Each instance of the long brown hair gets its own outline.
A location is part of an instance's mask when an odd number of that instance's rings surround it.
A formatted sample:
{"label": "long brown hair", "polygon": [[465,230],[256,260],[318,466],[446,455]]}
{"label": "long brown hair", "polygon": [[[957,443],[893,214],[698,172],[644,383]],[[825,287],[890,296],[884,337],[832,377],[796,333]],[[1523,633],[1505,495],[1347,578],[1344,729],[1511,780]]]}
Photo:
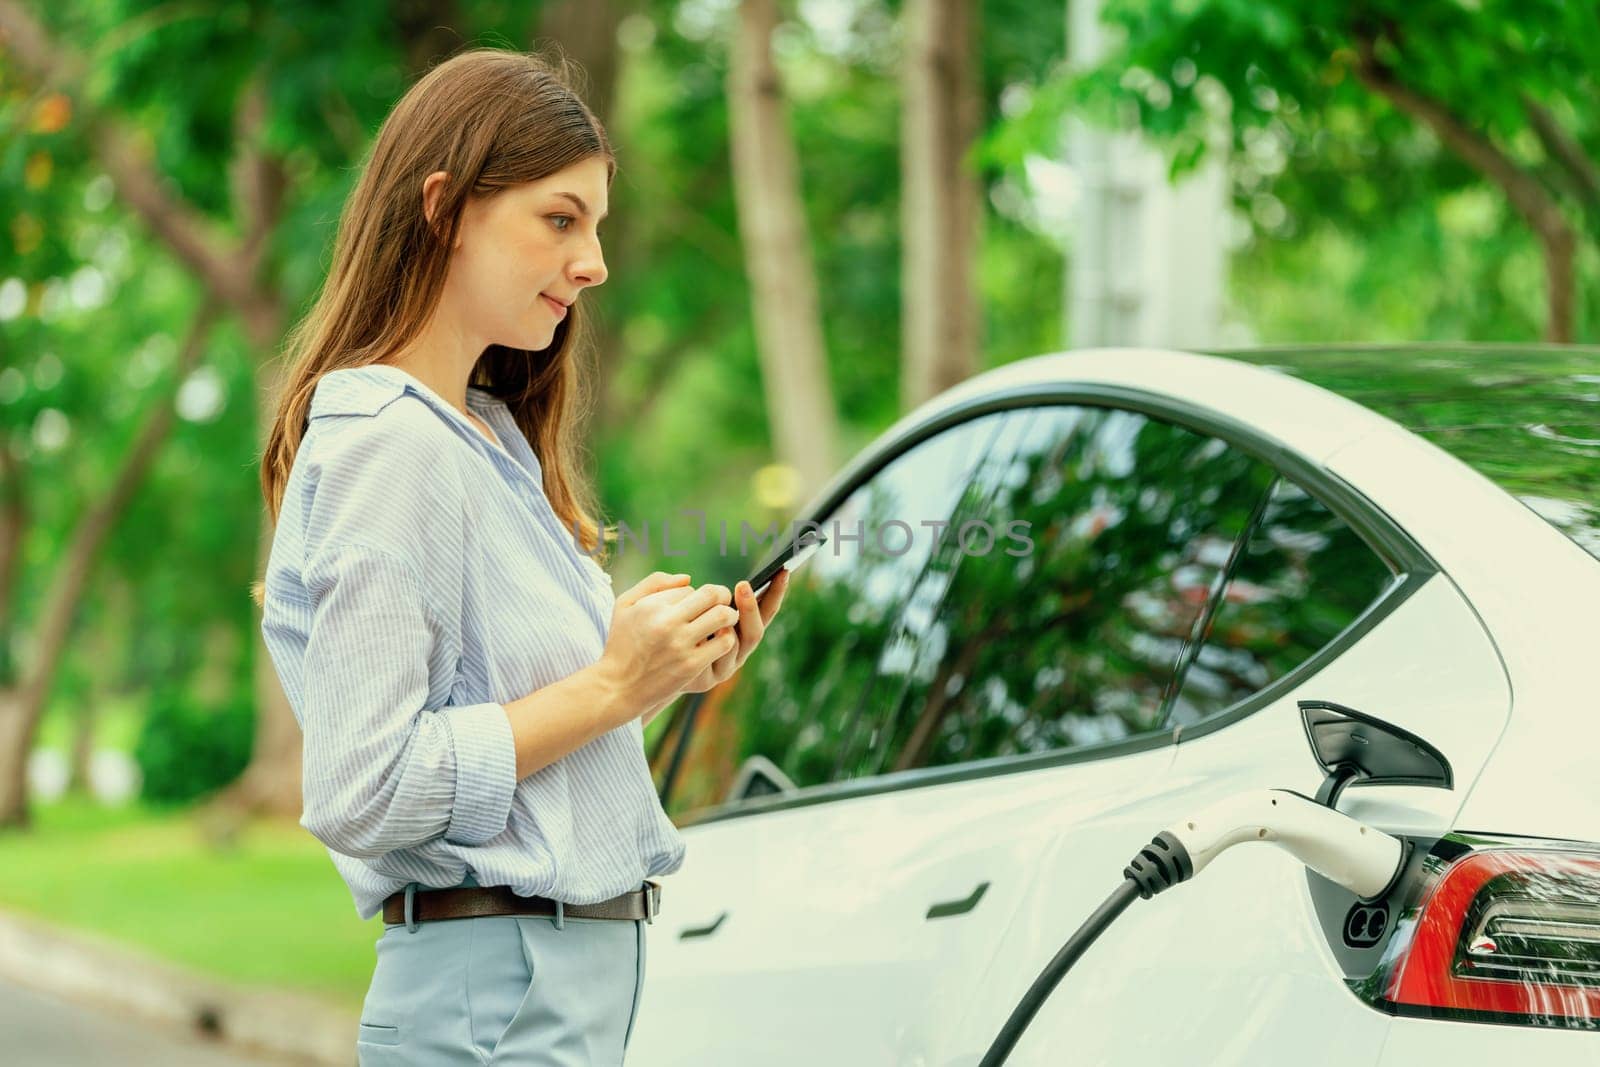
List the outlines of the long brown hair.
{"label": "long brown hair", "polygon": [[[339,220],[330,271],[315,303],[285,341],[281,395],[261,463],[261,485],[275,526],[317,382],[328,371],[383,362],[418,334],[438,305],[463,207],[469,196],[482,197],[550,175],[586,158],[604,158],[609,182],[615,175],[615,159],[603,128],[574,90],[580,75],[567,61],[512,51],[476,47],[454,55],[428,71],[396,103],[379,131]],[[593,356],[587,311],[582,302],[572,305],[547,348],[536,352],[492,345],[481,355],[468,380],[503,400],[540,461],[547,498],[564,525],[602,562],[614,531],[600,528],[577,425],[592,409]],[[438,169],[448,172],[431,225],[423,214],[423,179]],[[258,581],[251,592],[259,605],[263,594]]]}

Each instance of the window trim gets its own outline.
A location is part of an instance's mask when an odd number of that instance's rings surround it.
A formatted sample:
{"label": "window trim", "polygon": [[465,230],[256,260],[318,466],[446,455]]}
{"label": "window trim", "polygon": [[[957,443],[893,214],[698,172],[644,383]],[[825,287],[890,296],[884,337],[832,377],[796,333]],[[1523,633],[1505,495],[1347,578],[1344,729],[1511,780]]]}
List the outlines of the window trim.
{"label": "window trim", "polygon": [[[1078,383],[1021,385],[969,400],[913,424],[846,469],[807,517],[819,524],[856,490],[905,453],[946,430],[991,413],[1033,407],[1084,406],[1136,412],[1220,440],[1263,463],[1297,485],[1349,526],[1395,575],[1394,580],[1347,628],[1292,670],[1254,694],[1197,723],[1137,737],[1042,753],[1002,756],[945,766],[914,769],[806,787],[794,793],[713,805],[685,813],[677,822],[681,828],[823,803],[1112,758],[1178,744],[1212,733],[1255,713],[1310,677],[1372,630],[1442,569],[1394,520],[1351,485],[1302,454],[1234,418],[1174,398],[1124,386]],[[664,806],[670,797],[670,779],[660,798]],[[686,750],[692,721],[678,745]],[[692,713],[695,700],[677,714]]]}

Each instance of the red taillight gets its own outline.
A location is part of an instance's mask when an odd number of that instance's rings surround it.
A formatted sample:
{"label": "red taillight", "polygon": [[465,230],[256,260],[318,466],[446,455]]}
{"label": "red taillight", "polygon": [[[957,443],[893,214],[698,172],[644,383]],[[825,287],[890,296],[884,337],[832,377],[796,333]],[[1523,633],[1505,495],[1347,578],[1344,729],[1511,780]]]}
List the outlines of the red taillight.
{"label": "red taillight", "polygon": [[1422,904],[1409,940],[1385,984],[1384,999],[1396,1008],[1455,1017],[1481,1015],[1499,1021],[1588,1027],[1600,1020],[1600,855],[1578,851],[1510,848],[1470,852],[1446,868]]}

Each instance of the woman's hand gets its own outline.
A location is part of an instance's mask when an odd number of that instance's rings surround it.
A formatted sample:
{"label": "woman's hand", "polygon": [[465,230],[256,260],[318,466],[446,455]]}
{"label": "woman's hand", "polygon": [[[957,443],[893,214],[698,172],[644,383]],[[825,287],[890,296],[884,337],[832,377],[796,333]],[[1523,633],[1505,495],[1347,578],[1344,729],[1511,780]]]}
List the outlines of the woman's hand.
{"label": "woman's hand", "polygon": [[608,675],[626,699],[632,718],[663,706],[720,660],[738,652],[739,638],[733,628],[741,616],[730,604],[732,593],[719,584],[688,589],[689,575],[655,572],[615,598],[611,625],[598,667]]}
{"label": "woman's hand", "polygon": [[[696,693],[710,690],[737,672],[751,653],[759,644],[766,628],[781,606],[790,578],[789,570],[780,570],[758,602],[747,580],[738,582],[734,590],[739,610],[737,646],[718,658],[683,688],[684,692]],[[716,640],[720,632],[709,639]]]}

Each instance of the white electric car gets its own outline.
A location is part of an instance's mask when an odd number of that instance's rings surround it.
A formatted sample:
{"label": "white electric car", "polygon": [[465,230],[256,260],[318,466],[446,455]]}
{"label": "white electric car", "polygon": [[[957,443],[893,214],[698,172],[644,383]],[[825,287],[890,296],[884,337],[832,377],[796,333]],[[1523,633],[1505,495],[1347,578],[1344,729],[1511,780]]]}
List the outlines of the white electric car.
{"label": "white electric car", "polygon": [[1100,349],[1032,358],[987,372],[910,413],[851,463],[801,514],[829,538],[802,565],[762,647],[728,686],[679,707],[651,758],[689,844],[685,867],[665,883],[629,1065],[977,1065],[1033,980],[1156,832],[1232,794],[1271,787],[1315,795],[1327,775],[1312,755],[1299,702],[1335,703],[1409,731],[1449,761],[1448,787],[1355,779],[1338,810],[1410,843],[1407,872],[1381,899],[1362,901],[1273,848],[1236,847],[1187,884],[1133,906],[1090,948],[1033,1019],[1008,1061],[1017,1064],[1600,1064],[1600,348],[1407,347],[1202,354]]}

